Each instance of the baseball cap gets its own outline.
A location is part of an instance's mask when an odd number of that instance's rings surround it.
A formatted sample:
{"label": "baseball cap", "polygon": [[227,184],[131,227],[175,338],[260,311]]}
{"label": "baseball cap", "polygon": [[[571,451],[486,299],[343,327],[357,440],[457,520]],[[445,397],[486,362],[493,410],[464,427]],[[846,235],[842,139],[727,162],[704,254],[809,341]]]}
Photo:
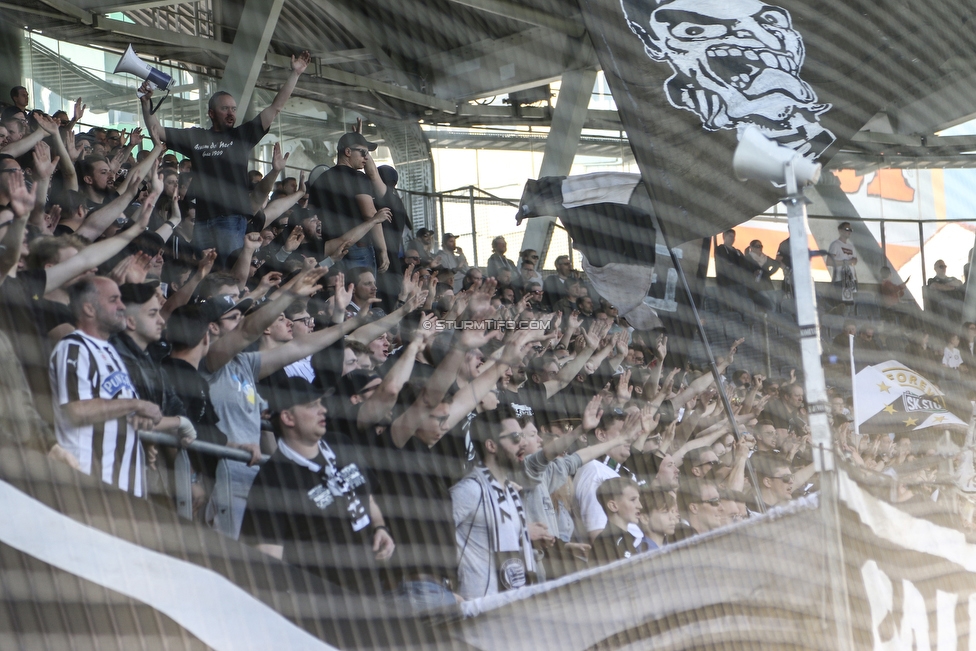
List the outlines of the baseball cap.
{"label": "baseball cap", "polygon": [[232,295],[226,294],[212,297],[200,303],[203,316],[207,319],[208,323],[218,321],[222,316],[235,309],[239,309],[243,315],[253,302],[253,299],[246,299],[239,301]]}
{"label": "baseball cap", "polygon": [[151,281],[143,283],[126,283],[119,286],[122,302],[127,305],[142,305],[149,301],[152,297],[156,295],[156,290],[159,286],[159,281]]}
{"label": "baseball cap", "polygon": [[373,143],[366,140],[362,134],[354,132],[346,133],[339,139],[337,147],[339,152],[343,152],[346,148],[365,147],[370,151],[375,151],[378,147],[377,143]]}
{"label": "baseball cap", "polygon": [[377,379],[381,377],[371,371],[361,369],[357,369],[350,372],[341,378],[340,382],[341,386],[342,394],[348,397],[359,394],[367,385]]}
{"label": "baseball cap", "polygon": [[313,402],[323,397],[324,393],[303,377],[289,377],[274,385],[268,394],[269,409],[274,413],[279,413],[296,405],[301,405]]}

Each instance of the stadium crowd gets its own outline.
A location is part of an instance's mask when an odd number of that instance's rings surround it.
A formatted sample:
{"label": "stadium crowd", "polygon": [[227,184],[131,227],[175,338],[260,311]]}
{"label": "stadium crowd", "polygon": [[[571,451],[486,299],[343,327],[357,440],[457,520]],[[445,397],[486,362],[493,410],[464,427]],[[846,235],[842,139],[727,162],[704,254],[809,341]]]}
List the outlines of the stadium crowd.
{"label": "stadium crowd", "polygon": [[[504,238],[496,238],[486,269],[470,265],[453,234],[411,229],[392,166],[376,166],[360,126],[338,139],[336,164],[309,185],[304,178],[280,178],[289,157],[276,150],[269,174],[247,169],[252,148],[265,136],[310,61],[303,52],[271,105],[239,125],[235,97],[219,92],[209,99],[210,128],[164,128],[150,110],[152,88],[141,87],[145,130],[78,129],[86,108],[79,98],[72,116],[31,110],[27,89],[15,88],[0,120],[0,325],[8,410],[29,425],[19,436],[51,456],[134,495],[173,503],[172,449],[140,443],[138,430],[170,431],[185,443],[197,439],[249,452],[251,463],[192,454],[194,518],[235,539],[358,592],[394,595],[421,609],[478,598],[645,552],[743,520],[816,489],[803,389],[795,373],[779,379],[735,364],[740,338],[716,361],[734,412],[735,433],[710,372],[670,355],[666,330],[634,331],[562,255],[544,276],[538,251],[524,250],[512,261]],[[763,309],[774,310],[782,297],[770,278],[784,261],[763,256],[761,243],[739,253],[730,232],[717,253],[720,289],[746,293]],[[849,395],[833,392],[832,423],[847,455],[874,471],[906,460],[912,446],[883,436],[852,438]],[[960,361],[946,351],[947,369],[972,362],[976,326]]]}

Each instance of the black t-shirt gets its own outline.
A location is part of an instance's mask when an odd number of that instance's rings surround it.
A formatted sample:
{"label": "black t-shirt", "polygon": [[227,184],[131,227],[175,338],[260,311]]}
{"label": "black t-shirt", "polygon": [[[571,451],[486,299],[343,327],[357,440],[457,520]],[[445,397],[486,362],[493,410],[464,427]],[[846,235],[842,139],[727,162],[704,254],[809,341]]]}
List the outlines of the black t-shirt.
{"label": "black t-shirt", "polygon": [[165,128],[165,136],[168,147],[185,155],[192,161],[194,176],[189,192],[196,201],[196,217],[199,222],[226,215],[250,215],[252,211],[248,195],[247,166],[251,151],[268,131],[262,127],[260,115],[250,121],[228,130],[219,132],[209,129],[196,128],[186,129]]}
{"label": "black t-shirt", "polygon": [[281,446],[257,474],[249,494],[241,532],[242,540],[252,545],[261,544],[282,545],[283,560],[349,589],[365,593],[376,593],[380,588],[372,549],[373,527],[368,515],[370,490],[365,467],[346,436],[329,432],[322,439],[335,456],[332,476],[327,471],[327,461],[322,451],[314,461],[322,469],[316,472],[289,459],[283,452]]}
{"label": "black t-shirt", "polygon": [[[162,360],[161,367],[175,393],[181,402],[186,416],[194,426],[197,432],[197,440],[218,445],[226,445],[227,439],[217,426],[219,418],[211,401],[209,386],[197,369],[184,360],[169,356]],[[191,459],[194,467],[202,471],[212,479],[216,476],[217,458],[210,455],[204,455],[191,452]]]}
{"label": "black t-shirt", "polygon": [[365,174],[345,165],[336,165],[322,174],[309,189],[310,198],[309,206],[317,210],[322,224],[322,236],[324,240],[335,239],[363,222],[362,213],[356,200],[356,195],[365,195],[372,196],[372,186]]}
{"label": "black t-shirt", "polygon": [[592,553],[594,563],[600,565],[631,557],[639,552],[635,545],[635,537],[628,530],[619,528],[613,524],[608,522],[607,526],[593,542]]}
{"label": "black t-shirt", "polygon": [[457,552],[450,488],[457,479],[457,468],[461,467],[450,440],[445,446],[444,440],[431,448],[414,436],[401,449],[394,445],[388,431],[373,440],[375,444],[370,450],[370,465],[377,479],[376,498],[397,545],[396,552],[389,563],[396,582],[415,574],[430,574],[448,579],[456,586]]}
{"label": "black t-shirt", "polygon": [[399,260],[399,253],[401,253],[403,233],[409,221],[409,216],[400,197],[394,189],[388,189],[387,193],[375,202],[377,207],[389,207],[392,213],[391,222],[386,222],[382,224],[384,236],[387,246],[388,256],[392,264],[394,259]]}
{"label": "black t-shirt", "polygon": [[44,327],[51,322],[43,309],[47,302],[43,299],[47,281],[47,272],[43,270],[22,270],[13,278],[7,278],[0,287],[0,328],[9,338],[23,368],[32,393],[37,411],[50,425],[54,423],[48,367],[52,346]]}
{"label": "black t-shirt", "polygon": [[120,196],[115,190],[108,190],[105,195],[103,201],[99,203],[92,200],[86,196],[85,203],[88,209],[92,212],[96,211],[106,206]]}

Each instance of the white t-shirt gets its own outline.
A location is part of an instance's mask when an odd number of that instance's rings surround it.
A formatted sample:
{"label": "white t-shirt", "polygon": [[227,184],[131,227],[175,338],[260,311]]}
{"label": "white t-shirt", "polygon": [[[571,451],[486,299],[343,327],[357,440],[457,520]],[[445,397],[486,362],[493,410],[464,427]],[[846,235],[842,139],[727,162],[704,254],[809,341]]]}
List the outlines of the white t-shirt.
{"label": "white t-shirt", "polygon": [[[834,281],[841,281],[840,270],[843,266],[842,262],[856,258],[856,253],[853,245],[849,242],[845,243],[839,239],[831,242],[828,252],[830,256],[829,261],[832,268],[832,277]],[[850,266],[855,278],[856,278],[856,266]]]}
{"label": "white t-shirt", "polygon": [[[607,516],[596,497],[597,489],[605,480],[620,476],[618,472],[612,469],[601,460],[593,460],[583,465],[576,473],[574,485],[574,496],[576,509],[587,533],[598,530],[602,531],[607,525]],[[630,533],[635,536],[635,544],[639,544],[644,536],[637,524],[629,524],[627,528]]]}

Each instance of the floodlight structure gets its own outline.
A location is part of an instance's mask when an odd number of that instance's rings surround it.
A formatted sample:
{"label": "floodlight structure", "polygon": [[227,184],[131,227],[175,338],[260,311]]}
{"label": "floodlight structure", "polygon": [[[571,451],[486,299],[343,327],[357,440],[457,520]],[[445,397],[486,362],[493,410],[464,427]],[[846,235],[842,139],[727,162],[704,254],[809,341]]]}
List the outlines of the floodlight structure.
{"label": "floodlight structure", "polygon": [[749,126],[742,133],[733,158],[733,169],[740,180],[768,181],[778,186],[785,185],[787,195],[782,201],[787,205],[787,211],[792,261],[793,289],[800,335],[801,358],[803,366],[804,382],[813,447],[823,452],[813,455],[817,471],[832,470],[834,466],[832,451],[832,434],[828,418],[829,405],[827,400],[825,378],[821,360],[821,347],[815,290],[811,269],[808,242],[807,201],[800,188],[815,184],[820,178],[821,165],[802,157],[797,151],[768,140],[756,126]]}

